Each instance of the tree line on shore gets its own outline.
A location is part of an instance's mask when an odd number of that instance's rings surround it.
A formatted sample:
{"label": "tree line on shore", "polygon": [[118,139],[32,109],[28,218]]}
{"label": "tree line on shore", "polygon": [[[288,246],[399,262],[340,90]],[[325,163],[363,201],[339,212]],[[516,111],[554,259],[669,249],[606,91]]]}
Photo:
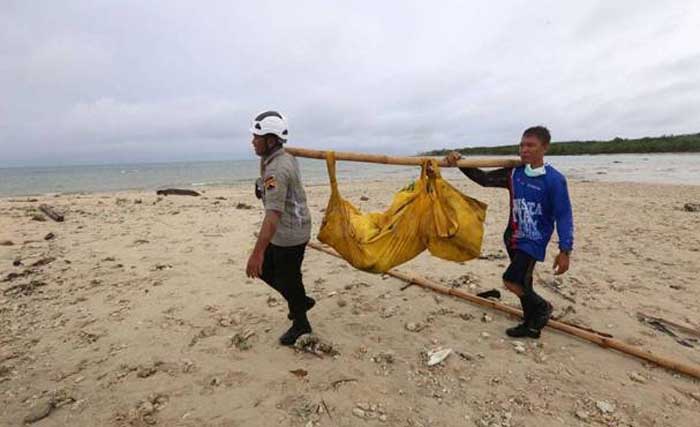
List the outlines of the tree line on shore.
{"label": "tree line on shore", "polygon": [[[550,145],[547,155],[578,155],[601,154],[642,153],[673,153],[700,152],[700,133],[695,134],[673,135],[664,135],[656,137],[648,137],[633,139],[628,139],[619,137],[606,141],[576,141],[554,142]],[[454,149],[464,155],[516,155],[518,151],[518,145],[508,145],[504,146],[484,147],[467,147]],[[436,156],[445,155],[453,149],[440,149],[421,153],[421,155]]]}

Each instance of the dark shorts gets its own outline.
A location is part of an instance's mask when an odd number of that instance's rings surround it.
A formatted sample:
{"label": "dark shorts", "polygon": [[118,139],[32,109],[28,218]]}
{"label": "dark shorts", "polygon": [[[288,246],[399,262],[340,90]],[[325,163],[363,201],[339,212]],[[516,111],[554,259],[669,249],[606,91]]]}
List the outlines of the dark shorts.
{"label": "dark shorts", "polygon": [[503,275],[503,280],[520,285],[525,290],[532,290],[532,278],[536,260],[525,252],[516,249],[508,251],[511,262],[510,263]]}

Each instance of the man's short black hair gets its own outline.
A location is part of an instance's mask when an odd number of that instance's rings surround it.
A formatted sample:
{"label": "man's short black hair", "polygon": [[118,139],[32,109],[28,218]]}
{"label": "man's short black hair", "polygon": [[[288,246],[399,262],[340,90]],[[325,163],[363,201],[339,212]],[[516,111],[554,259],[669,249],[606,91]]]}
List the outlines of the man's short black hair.
{"label": "man's short black hair", "polygon": [[547,146],[551,140],[551,136],[549,131],[546,127],[542,126],[535,126],[529,128],[525,130],[522,136],[525,137],[530,136],[538,138],[542,142]]}

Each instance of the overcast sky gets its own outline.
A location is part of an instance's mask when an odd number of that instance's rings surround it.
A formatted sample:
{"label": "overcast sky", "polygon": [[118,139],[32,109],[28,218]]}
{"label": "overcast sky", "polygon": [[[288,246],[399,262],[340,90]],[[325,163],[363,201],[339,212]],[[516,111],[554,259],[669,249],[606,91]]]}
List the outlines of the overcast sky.
{"label": "overcast sky", "polygon": [[261,110],[277,109],[290,118],[290,144],[330,149],[412,154],[426,149],[514,143],[526,126],[542,123],[550,127],[554,140],[626,137],[700,132],[700,1],[563,1],[441,2],[373,1],[332,2],[144,1],[52,1],[0,0],[0,165],[252,158],[248,121]]}

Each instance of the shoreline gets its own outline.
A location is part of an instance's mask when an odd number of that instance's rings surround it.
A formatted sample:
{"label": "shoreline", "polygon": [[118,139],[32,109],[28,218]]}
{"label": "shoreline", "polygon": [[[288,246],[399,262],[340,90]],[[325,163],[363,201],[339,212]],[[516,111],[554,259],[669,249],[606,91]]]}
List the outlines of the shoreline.
{"label": "shoreline", "polygon": [[[252,161],[218,162],[213,167],[208,162],[176,163],[173,168],[163,164],[155,168],[145,165],[135,165],[132,173],[122,174],[121,166],[66,169],[59,173],[48,170],[0,173],[0,197],[21,197],[58,194],[134,191],[153,191],[164,188],[194,188],[229,187],[251,185],[259,171],[257,163]],[[647,156],[622,154],[616,155],[573,156],[550,156],[546,160],[565,175],[571,182],[580,181],[645,183],[700,186],[700,155],[653,155]],[[340,162],[338,168],[338,179],[342,182],[371,182],[376,180],[411,179],[417,176],[418,167],[392,166],[351,162]],[[300,159],[303,181],[308,185],[322,185],[328,182],[325,163],[317,160]],[[459,181],[463,175],[453,168],[442,168],[443,175],[450,181]]]}
{"label": "shoreline", "polygon": [[[161,186],[161,188],[148,189],[138,188],[130,188],[102,191],[85,191],[46,193],[33,193],[9,195],[0,195],[0,201],[13,202],[20,202],[23,200],[13,200],[23,198],[27,199],[36,198],[54,198],[76,196],[85,196],[106,195],[138,193],[149,194],[165,188],[173,188],[190,189],[202,193],[209,191],[225,190],[226,189],[235,190],[252,187],[254,180],[244,182],[242,181],[231,184],[223,184],[205,185],[197,186],[193,185],[187,186]],[[572,178],[567,175],[567,181],[571,184],[595,183],[606,184],[663,186],[674,187],[684,187],[695,188],[700,187],[700,184],[686,183],[653,182],[635,181],[594,179],[586,178]],[[354,179],[347,181],[351,184],[373,183],[372,184],[384,182],[388,184],[405,183],[406,179],[395,177],[384,177],[383,179],[376,177],[371,178],[364,178]],[[305,182],[303,186],[311,188],[329,186],[328,182]]]}

